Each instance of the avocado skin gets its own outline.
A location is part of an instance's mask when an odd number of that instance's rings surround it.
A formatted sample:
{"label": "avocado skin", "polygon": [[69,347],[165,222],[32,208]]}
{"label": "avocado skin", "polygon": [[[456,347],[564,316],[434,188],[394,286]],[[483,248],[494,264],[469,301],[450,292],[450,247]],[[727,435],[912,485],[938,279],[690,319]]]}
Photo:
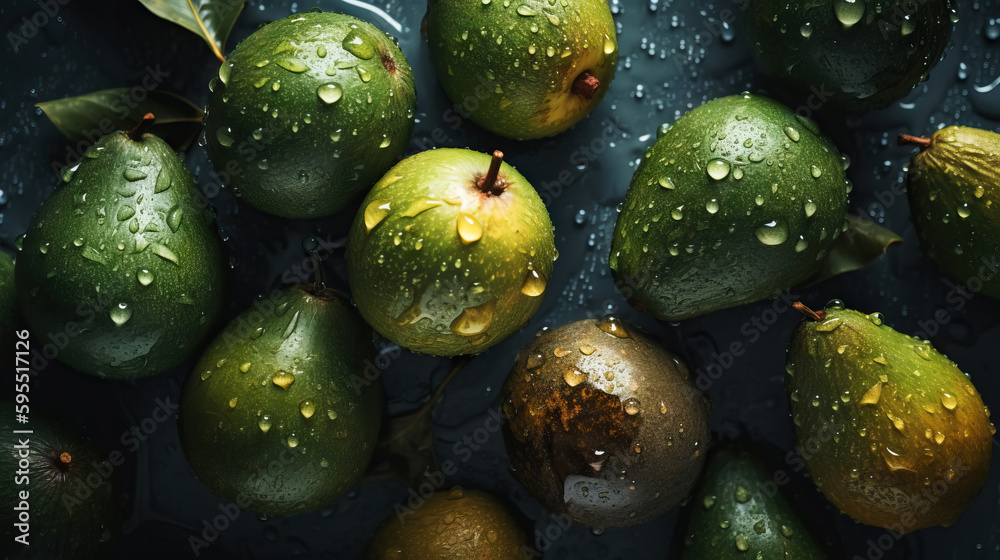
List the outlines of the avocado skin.
{"label": "avocado skin", "polygon": [[397,560],[403,558],[430,560],[474,559],[479,560],[523,560],[522,549],[528,546],[524,531],[501,500],[485,492],[456,487],[448,491],[438,492],[427,498],[418,509],[398,511],[382,523],[370,540],[363,560]]}
{"label": "avocado skin", "polygon": [[[846,224],[848,184],[838,150],[813,121],[798,116],[787,107],[764,96],[743,94],[710,101],[684,115],[649,149],[633,177],[616,223],[609,261],[618,288],[632,305],[662,320],[676,321],[773,297],[812,276]],[[787,232],[783,243],[766,246],[756,233],[774,222]],[[707,173],[709,163],[719,158],[729,162],[731,170],[722,180],[713,180]],[[790,140],[790,129],[799,141]]]}
{"label": "avocado skin", "polygon": [[[285,218],[309,219],[328,216],[350,205],[402,156],[411,137],[415,123],[416,97],[410,65],[392,38],[365,21],[341,14],[309,12],[290,16],[263,26],[242,42],[229,54],[222,68],[231,67],[227,80],[212,79],[205,119],[207,149],[215,169],[237,196],[262,211]],[[344,49],[343,42],[352,31],[376,49],[373,57],[365,61]],[[322,101],[317,90],[328,84],[338,84],[343,96],[333,104]],[[280,66],[285,60],[303,64],[309,68],[299,74]],[[228,147],[220,142],[220,130],[233,141]],[[391,58],[394,69],[391,74],[383,63],[383,57]],[[356,68],[365,69],[369,82],[364,82]]]}
{"label": "avocado skin", "polygon": [[6,253],[0,251],[0,330],[0,340],[5,341],[10,340],[10,333],[14,328],[16,311],[17,311],[15,290],[14,283],[14,260]]}
{"label": "avocado skin", "polygon": [[[766,73],[812,97],[811,101],[853,111],[883,108],[907,95],[942,57],[951,35],[951,0],[857,0],[865,9],[863,19],[846,29],[834,12],[834,5],[847,0],[831,0],[808,2],[789,2],[785,0],[747,0],[744,6],[746,25],[756,61]],[[902,33],[906,15],[916,27],[907,36]],[[812,28],[809,37],[802,36],[801,28],[808,22]]]}
{"label": "avocado skin", "polygon": [[[223,308],[225,268],[214,213],[181,160],[164,141],[148,133],[137,142],[121,131],[107,135],[90,148],[75,172],[63,175],[69,181],[58,188],[33,216],[14,265],[18,301],[34,336],[60,346],[57,359],[79,371],[104,378],[129,379],[153,375],[177,366],[197,350],[212,329]],[[132,314],[119,327],[111,315],[124,302]],[[124,177],[125,170],[139,171],[146,177],[131,181]],[[144,286],[138,277],[142,270],[152,273],[152,282]]]}
{"label": "avocado skin", "polygon": [[[527,140],[553,136],[568,129],[588,115],[604,98],[615,76],[619,52],[614,21],[606,0],[577,0],[557,3],[546,0],[520,0],[515,4],[477,0],[429,0],[425,22],[429,48],[440,82],[448,96],[470,120],[489,131],[508,138]],[[569,94],[573,82],[585,70],[600,79],[600,86],[591,99],[574,99]],[[536,14],[529,17],[518,14],[523,8]]]}
{"label": "avocado skin", "polygon": [[[210,345],[186,383],[181,398],[178,426],[185,455],[198,478],[216,494],[254,512],[270,516],[288,516],[312,512],[338,499],[359,480],[373,453],[380,425],[380,383],[371,377],[375,359],[371,330],[345,301],[329,292],[298,287],[266,297],[231,322]],[[274,378],[284,371],[295,378],[285,389]],[[302,409],[308,400],[314,407],[308,418]]]}
{"label": "avocado skin", "polygon": [[502,431],[510,469],[536,500],[552,512],[592,528],[629,527],[655,519],[688,497],[702,471],[711,437],[708,426],[711,404],[693,384],[686,364],[642,330],[611,315],[602,319],[573,322],[542,334],[523,347],[501,390],[502,410],[506,419]]}
{"label": "avocado skin", "polygon": [[1000,275],[996,271],[1000,261],[1000,134],[968,127],[952,126],[936,131],[931,138],[931,146],[914,156],[909,169],[907,191],[913,220],[923,248],[941,271],[957,282],[965,284],[976,278],[981,282],[981,293],[1000,300]]}
{"label": "avocado skin", "polygon": [[681,560],[702,560],[710,558],[722,560],[739,560],[758,557],[766,559],[817,560],[828,557],[813,539],[804,525],[779,490],[772,494],[765,491],[772,483],[773,475],[762,462],[746,450],[724,447],[713,452],[689,509],[691,513],[686,526]]}
{"label": "avocado skin", "polygon": [[990,422],[989,411],[976,389],[958,366],[928,343],[899,332],[884,324],[881,314],[868,315],[836,305],[826,309],[824,321],[804,320],[795,330],[789,348],[785,382],[797,439],[801,446],[816,438],[830,441],[803,459],[815,484],[831,503],[859,523],[882,527],[902,534],[937,525],[950,526],[977,496],[989,476],[995,427]]}
{"label": "avocado skin", "polygon": [[[53,560],[57,559],[102,560],[113,558],[122,527],[121,495],[115,481],[114,468],[90,440],[48,419],[31,406],[28,425],[15,423],[15,402],[3,399],[0,403],[0,428],[6,436],[0,440],[0,457],[8,474],[0,485],[0,498],[10,509],[21,502],[21,492],[28,492],[30,530],[27,547],[13,540],[19,533],[12,524],[19,522],[13,510],[7,510],[0,555],[9,560]],[[22,484],[17,484],[20,455],[19,439],[28,440],[28,479]],[[62,467],[58,456],[65,452],[71,455],[70,465]],[[12,431],[31,429],[32,434],[16,435]]]}

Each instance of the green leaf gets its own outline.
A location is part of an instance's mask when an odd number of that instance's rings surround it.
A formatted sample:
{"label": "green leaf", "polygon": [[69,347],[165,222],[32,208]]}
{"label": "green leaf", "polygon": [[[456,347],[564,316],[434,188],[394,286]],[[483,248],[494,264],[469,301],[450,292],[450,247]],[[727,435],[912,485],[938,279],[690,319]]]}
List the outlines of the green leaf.
{"label": "green leaf", "polygon": [[221,61],[226,60],[222,52],[232,29],[245,4],[244,0],[139,0],[146,8],[159,17],[179,25],[202,37],[211,47],[216,57]]}
{"label": "green leaf", "polygon": [[[200,131],[203,112],[199,107],[182,97],[172,93],[156,90],[142,90],[135,88],[118,88],[93,92],[79,96],[42,102],[37,105],[64,136],[75,143],[83,141],[92,143],[102,136],[118,130],[129,130],[142,120],[145,113],[154,113],[156,120],[150,131],[165,140],[177,151],[185,151]],[[139,91],[143,92],[141,96],[135,93]]]}
{"label": "green leaf", "polygon": [[903,239],[895,233],[872,222],[853,216],[848,216],[848,229],[842,233],[816,273],[798,287],[805,288],[841,274],[860,269],[892,247],[903,243]]}
{"label": "green leaf", "polygon": [[424,481],[426,472],[439,472],[439,463],[434,451],[432,411],[448,383],[472,360],[468,356],[454,360],[451,370],[446,377],[438,386],[425,404],[413,413],[389,419],[388,426],[383,428],[372,459],[362,481],[367,482],[394,480],[416,487]]}

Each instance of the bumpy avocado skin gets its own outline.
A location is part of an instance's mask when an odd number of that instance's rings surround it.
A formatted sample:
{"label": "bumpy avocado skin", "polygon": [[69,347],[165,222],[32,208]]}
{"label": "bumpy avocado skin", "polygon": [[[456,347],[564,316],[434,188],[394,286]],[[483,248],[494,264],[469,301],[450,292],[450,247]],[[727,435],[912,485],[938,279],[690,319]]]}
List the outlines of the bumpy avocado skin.
{"label": "bumpy avocado skin", "polygon": [[[474,185],[487,171],[492,161],[488,155],[468,150],[443,148],[415,154],[396,165],[370,191],[358,211],[350,231],[346,258],[352,294],[363,317],[378,333],[413,352],[442,356],[479,354],[523,327],[541,305],[557,254],[552,224],[544,203],[529,182],[510,165],[502,164],[499,173],[505,188],[500,196],[484,196]],[[467,226],[475,233],[463,232]]]}
{"label": "bumpy avocado skin", "polygon": [[[117,474],[105,455],[88,439],[45,417],[32,404],[29,408],[27,424],[15,423],[17,410],[12,400],[0,401],[0,429],[8,436],[0,439],[0,464],[9,474],[0,485],[0,499],[12,509],[22,502],[22,492],[27,492],[27,546],[13,540],[21,531],[13,524],[23,522],[19,517],[21,512],[9,509],[4,517],[5,525],[0,555],[9,560],[50,560],[57,559],[104,560],[115,557],[115,549],[122,530],[122,496],[117,485]],[[12,431],[30,429],[32,434],[14,435]],[[26,460],[28,464],[26,469],[19,461]],[[19,470],[26,471],[20,475],[14,474]]]}
{"label": "bumpy avocado skin", "polygon": [[974,386],[958,366],[933,348],[932,344],[898,332],[885,324],[881,313],[865,314],[842,307],[839,301],[826,308],[823,321],[806,320],[796,329],[789,347],[786,386],[799,446],[811,445],[806,464],[818,489],[843,512],[859,522],[892,530],[902,534],[928,527],[953,524],[980,491],[989,476],[994,432],[988,409]]}
{"label": "bumpy avocado skin", "polygon": [[219,77],[212,80],[205,120],[207,148],[217,173],[234,192],[256,208],[281,217],[306,219],[328,216],[352,203],[403,155],[413,131],[416,99],[412,73],[405,57],[392,38],[366,22],[341,14],[308,12],[267,24],[239,44],[220,67]]}
{"label": "bumpy avocado skin", "polygon": [[639,328],[610,315],[602,319],[575,322],[542,334],[523,348],[502,389],[502,410],[507,420],[502,431],[512,473],[542,505],[554,513],[567,515],[573,521],[593,528],[628,527],[650,521],[686,499],[702,471],[710,438],[708,426],[710,403],[691,382],[688,369],[682,361]]}
{"label": "bumpy avocado skin", "polygon": [[82,372],[105,378],[128,379],[158,374],[178,365],[199,348],[218,319],[224,302],[225,265],[213,211],[181,160],[162,139],[147,133],[137,142],[121,131],[103,137],[89,150],[75,171],[63,174],[65,181],[37,211],[23,237],[14,267],[18,302],[37,341],[57,348],[58,360]]}
{"label": "bumpy avocado skin", "polygon": [[200,480],[218,495],[242,507],[265,515],[286,516],[311,512],[333,502],[358,482],[372,455],[380,424],[380,393],[370,329],[344,300],[325,292],[296,288],[270,295],[233,320],[213,342],[197,364],[182,393],[178,428],[186,457]]}
{"label": "bumpy avocado skin", "polygon": [[695,495],[689,506],[690,514],[683,537],[682,560],[701,560],[711,558],[722,560],[741,560],[745,558],[756,558],[798,560],[817,560],[828,557],[826,553],[819,547],[779,490],[770,493],[774,476],[758,459],[746,450],[724,447],[713,452]]}
{"label": "bumpy avocado skin", "polygon": [[395,509],[395,513],[383,522],[370,540],[363,560],[394,560],[402,558],[429,560],[473,559],[480,560],[523,560],[525,552],[536,554],[534,550],[527,547],[527,540],[522,528],[500,500],[486,492],[455,487],[448,491],[439,492],[426,499],[418,508],[401,507]]}
{"label": "bumpy avocado skin", "polygon": [[756,59],[765,72],[810,96],[809,103],[818,107],[829,104],[852,112],[885,107],[909,93],[942,57],[951,35],[953,11],[950,0],[825,0],[810,2],[789,2],[782,0],[748,0],[745,5],[746,26]]}
{"label": "bumpy avocado skin", "polygon": [[813,275],[846,225],[848,183],[839,150],[819,129],[816,123],[765,97],[746,93],[710,101],[681,117],[650,147],[632,180],[615,227],[609,262],[619,289],[633,305],[663,320],[675,321],[772,297]]}
{"label": "bumpy avocado skin", "polygon": [[940,270],[957,282],[974,289],[981,286],[981,293],[1000,300],[1000,151],[1000,134],[968,127],[952,126],[934,132],[929,147],[913,157],[908,174],[908,195],[912,218],[924,249]]}
{"label": "bumpy avocado skin", "polygon": [[[441,83],[449,97],[473,122],[498,135],[523,140],[553,136],[573,126],[593,110],[605,96],[615,76],[618,52],[615,24],[606,0],[577,0],[573,2],[553,2],[546,0],[521,0],[517,2],[470,0],[430,0],[425,21],[428,44]],[[590,99],[573,94],[572,87],[576,79],[585,71],[597,78],[601,84]]]}

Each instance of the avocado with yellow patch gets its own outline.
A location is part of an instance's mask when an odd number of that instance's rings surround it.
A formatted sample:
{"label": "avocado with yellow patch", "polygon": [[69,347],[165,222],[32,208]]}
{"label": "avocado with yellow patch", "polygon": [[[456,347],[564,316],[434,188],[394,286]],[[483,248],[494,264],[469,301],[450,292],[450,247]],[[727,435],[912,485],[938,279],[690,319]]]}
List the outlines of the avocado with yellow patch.
{"label": "avocado with yellow patch", "polygon": [[606,94],[615,76],[618,52],[615,24],[606,0],[583,0],[556,2],[541,0],[520,0],[514,3],[498,0],[429,0],[425,26],[430,53],[441,83],[449,97],[473,122],[494,133],[518,140],[534,139],[555,135],[571,127],[591,112]]}

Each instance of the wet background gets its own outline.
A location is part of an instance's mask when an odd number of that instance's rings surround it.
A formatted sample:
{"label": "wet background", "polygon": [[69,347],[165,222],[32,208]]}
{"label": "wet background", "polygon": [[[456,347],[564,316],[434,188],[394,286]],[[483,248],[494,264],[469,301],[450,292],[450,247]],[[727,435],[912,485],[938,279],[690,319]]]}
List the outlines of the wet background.
{"label": "wet background", "polygon": [[[573,180],[550,205],[560,256],[543,305],[528,327],[472,361],[445,391],[433,414],[438,458],[458,461],[461,471],[448,483],[486,489],[506,499],[528,528],[555,536],[546,559],[670,558],[679,508],[642,526],[594,535],[581,526],[560,531],[508,472],[500,434],[494,434],[465,462],[463,438],[483,427],[517,351],[539,329],[612,312],[646,327],[697,370],[716,362],[712,356],[738,341],[748,348],[706,392],[716,405],[711,421],[717,437],[750,440],[776,470],[785,470],[794,480],[787,488],[815,524],[842,547],[835,557],[868,557],[869,541],[885,531],[858,525],[834,511],[785,457],[795,446],[783,385],[785,348],[798,313],[773,313],[770,301],[721,312],[675,325],[662,324],[629,308],[613,287],[606,261],[618,204],[659,123],[669,123],[705,100],[746,90],[778,93],[752,66],[737,2],[611,0],[622,51],[618,75],[607,98],[587,120],[556,139],[519,143],[495,137],[467,122],[455,129],[444,117],[451,105],[440,88],[418,30],[425,6],[419,1],[394,0],[370,6],[356,0],[329,0],[315,3],[249,2],[232,33],[229,49],[263,23],[315,6],[364,18],[397,37],[416,74],[419,103],[418,123],[410,152],[433,146],[499,150],[539,188],[567,171]],[[1000,130],[1000,2],[963,0],[956,5],[960,17],[947,56],[915,92],[889,108],[859,117],[822,111],[813,115],[852,161],[852,212],[862,213],[901,234],[907,242],[865,269],[795,294],[816,308],[835,296],[861,311],[883,311],[890,325],[909,334],[919,332],[940,311],[949,319],[931,340],[970,374],[987,404],[1000,411],[1000,369],[992,352],[1000,347],[999,304],[982,296],[947,298],[956,286],[938,274],[922,255],[908,217],[908,202],[891,194],[912,151],[894,144],[898,133],[926,134],[953,123]],[[68,143],[33,104],[107,88],[139,85],[148,64],[170,73],[159,87],[203,104],[219,63],[199,37],[154,16],[135,1],[99,2],[68,1],[49,24],[15,53],[6,43],[0,73],[0,228],[3,250],[10,252],[35,210],[59,183],[50,162],[65,160]],[[180,449],[174,422],[157,425],[120,469],[132,501],[121,558],[192,558],[187,540],[223,503],[195,479]],[[355,558],[375,526],[408,494],[404,484],[369,482],[318,513],[294,518],[262,520],[252,513],[242,513],[201,558]],[[282,274],[303,262],[302,239],[316,234],[342,244],[354,208],[328,219],[295,223],[263,215],[223,192],[213,198],[232,265],[230,317],[247,307],[255,296],[280,286]],[[160,397],[176,401],[191,364],[161,376],[129,384],[91,379],[53,363],[36,376],[32,400],[86,430],[106,452],[126,449],[121,435],[150,416]],[[881,555],[882,559],[1000,559],[1000,466],[996,466],[981,495],[952,528],[934,528],[909,535]],[[391,363],[383,378],[388,412],[395,415],[417,409],[450,368],[450,360],[394,353],[391,345],[382,351]],[[3,35],[40,9],[35,2],[6,0],[0,8]],[[204,187],[214,179],[204,149],[195,146],[186,159]],[[328,283],[346,289],[342,247],[323,266]],[[749,326],[754,319],[772,321],[764,330]]]}

